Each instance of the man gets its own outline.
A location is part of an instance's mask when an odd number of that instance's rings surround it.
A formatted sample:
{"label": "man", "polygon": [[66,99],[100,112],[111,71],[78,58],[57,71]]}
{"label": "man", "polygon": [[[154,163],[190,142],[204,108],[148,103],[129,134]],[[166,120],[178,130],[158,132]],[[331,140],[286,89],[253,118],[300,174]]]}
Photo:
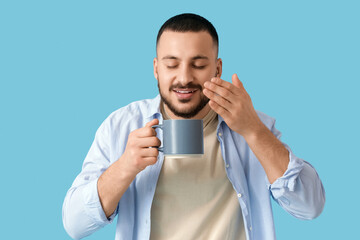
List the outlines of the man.
{"label": "man", "polygon": [[[315,170],[310,164],[295,156],[287,145],[279,141],[280,133],[274,126],[276,120],[260,112],[255,111],[250,98],[236,74],[232,75],[232,83],[222,80],[222,61],[218,56],[218,37],[215,29],[209,21],[195,14],[181,14],[170,19],[160,28],[157,39],[157,56],[154,60],[154,75],[158,82],[160,96],[154,99],[135,102],[114,112],[105,120],[96,133],[95,139],[84,162],[82,172],[78,175],[66,196],[63,207],[63,223],[69,235],[76,239],[86,236],[112,222],[117,214],[116,239],[276,239],[271,207],[270,196],[291,214],[300,219],[311,219],[317,217],[322,211],[325,199],[323,186]],[[162,144],[153,126],[165,119],[203,119],[205,152],[203,158],[193,159],[168,159],[156,148]]]}

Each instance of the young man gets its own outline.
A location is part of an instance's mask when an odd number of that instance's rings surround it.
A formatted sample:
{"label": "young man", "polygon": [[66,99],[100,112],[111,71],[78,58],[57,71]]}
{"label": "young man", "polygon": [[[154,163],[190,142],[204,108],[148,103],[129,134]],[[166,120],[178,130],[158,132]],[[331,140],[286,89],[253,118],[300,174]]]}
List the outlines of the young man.
{"label": "young man", "polygon": [[[275,234],[270,199],[270,195],[286,210],[297,218],[310,219],[317,217],[323,209],[325,198],[323,186],[314,168],[307,162],[295,156],[287,145],[279,141],[280,133],[274,126],[274,119],[254,109],[250,98],[236,74],[232,75],[232,83],[221,80],[222,61],[218,56],[218,36],[212,24],[202,17],[192,14],[182,14],[169,19],[159,30],[157,41],[157,56],[154,60],[154,75],[157,80],[160,95],[153,99],[135,102],[114,112],[105,120],[96,133],[95,139],[84,162],[82,171],[75,180],[64,201],[63,210],[63,220],[65,228],[69,235],[76,239],[89,235],[112,221],[117,216],[116,239],[275,239]],[[162,144],[152,126],[165,119],[203,119],[205,152],[203,158],[193,159],[168,159],[156,148]]]}

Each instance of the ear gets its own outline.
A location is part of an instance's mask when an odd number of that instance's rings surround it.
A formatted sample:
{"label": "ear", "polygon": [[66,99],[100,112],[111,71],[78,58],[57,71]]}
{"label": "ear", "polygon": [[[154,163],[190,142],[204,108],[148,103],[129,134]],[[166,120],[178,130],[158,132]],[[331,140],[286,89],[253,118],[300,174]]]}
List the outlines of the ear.
{"label": "ear", "polygon": [[155,57],[153,61],[154,75],[154,76],[158,81],[158,69],[157,71],[158,65],[158,61],[156,57]]}
{"label": "ear", "polygon": [[219,58],[217,60],[216,66],[217,64],[216,69],[217,73],[216,71],[216,77],[219,77],[220,78],[222,74],[222,60],[223,59]]}

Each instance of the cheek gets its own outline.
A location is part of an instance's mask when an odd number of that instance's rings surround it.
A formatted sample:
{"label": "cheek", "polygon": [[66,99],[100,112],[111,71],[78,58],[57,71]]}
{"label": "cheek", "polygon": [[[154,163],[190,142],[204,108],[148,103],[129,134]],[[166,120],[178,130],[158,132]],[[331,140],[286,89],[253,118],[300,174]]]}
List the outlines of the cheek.
{"label": "cheek", "polygon": [[170,86],[170,82],[167,78],[162,75],[159,74],[158,79],[158,84],[162,92],[164,93],[168,92]]}
{"label": "cheek", "polygon": [[174,72],[176,71],[171,71],[165,67],[159,67],[158,70],[158,74],[160,78],[167,79],[171,78],[175,75]]}
{"label": "cheek", "polygon": [[175,71],[170,71],[164,70],[166,71],[158,71],[158,81],[161,86],[169,86],[173,83],[176,78],[176,74]]}
{"label": "cheek", "polygon": [[197,79],[201,82],[202,86],[206,81],[210,81],[212,77],[213,78],[216,74],[215,75],[216,70],[213,74],[212,70],[211,72],[209,71],[205,71],[203,72],[202,72],[197,75]]}

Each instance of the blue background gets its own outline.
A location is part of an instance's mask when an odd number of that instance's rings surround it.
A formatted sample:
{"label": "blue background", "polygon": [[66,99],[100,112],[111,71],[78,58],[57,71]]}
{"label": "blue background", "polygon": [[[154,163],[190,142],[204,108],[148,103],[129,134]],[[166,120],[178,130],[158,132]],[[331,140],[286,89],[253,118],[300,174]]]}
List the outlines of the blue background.
{"label": "blue background", "polygon": [[[92,142],[96,130],[104,119],[113,111],[135,100],[154,97],[157,93],[156,81],[153,76],[152,61],[155,54],[155,40],[158,29],[171,16],[185,12],[197,13],[209,19],[217,28],[220,38],[220,56],[223,60],[223,79],[230,80],[233,73],[238,73],[253,101],[255,108],[277,118],[277,128],[283,132],[283,140],[291,146],[296,155],[312,163],[316,168],[325,186],[327,201],[322,215],[313,221],[304,221],[293,218],[274,203],[274,215],[278,239],[354,239],[358,232],[359,199],[357,177],[359,166],[359,105],[360,57],[359,44],[360,6],[358,1],[222,1],[135,1],[126,3],[119,1],[0,1],[0,94],[1,114],[0,123],[1,190],[0,205],[1,211],[0,239],[70,239],[62,227],[61,208],[66,192],[81,169],[82,163]],[[114,239],[115,223],[94,234],[86,239]]]}

